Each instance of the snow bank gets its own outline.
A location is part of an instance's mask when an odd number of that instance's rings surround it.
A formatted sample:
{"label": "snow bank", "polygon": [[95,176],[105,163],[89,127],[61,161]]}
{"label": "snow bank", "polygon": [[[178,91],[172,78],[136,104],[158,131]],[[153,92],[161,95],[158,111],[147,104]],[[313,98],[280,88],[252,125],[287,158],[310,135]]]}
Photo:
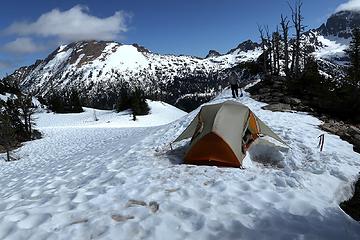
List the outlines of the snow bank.
{"label": "snow bank", "polygon": [[[114,119],[111,112],[99,112],[100,123],[86,122],[91,120],[91,110],[72,116],[66,120],[65,116],[48,114],[38,115],[38,125],[46,136],[42,139],[27,143],[16,152],[22,161],[0,164],[0,239],[358,239],[360,234],[360,224],[349,218],[338,206],[338,202],[351,196],[350,187],[356,178],[360,164],[360,155],[352,151],[352,146],[338,137],[322,131],[318,126],[321,122],[317,119],[304,113],[275,113],[260,109],[264,104],[253,100],[246,94],[240,101],[245,104],[289,144],[289,149],[259,144],[245,159],[246,170],[200,166],[178,165],[182,157],[181,153],[186,149],[186,142],[178,143],[174,151],[169,151],[168,144],[182,132],[196,114],[197,110],[166,126],[139,128],[117,128],[127,124],[121,121],[111,127],[104,127],[107,118]],[[154,116],[162,112],[171,119],[176,113],[167,114],[160,103],[153,104]],[[317,136],[325,133],[325,148],[321,154],[317,148]],[[220,102],[228,99],[230,92],[226,91],[213,102]],[[148,206],[151,201],[159,203],[159,210],[154,212]],[[133,204],[132,199],[139,200],[138,204]],[[266,162],[266,155],[272,160]]]}
{"label": "snow bank", "polygon": [[[157,126],[167,124],[178,119],[186,114],[185,112],[174,107],[166,103],[162,102],[147,100],[150,110],[149,115],[141,116],[137,116],[135,121],[132,120],[132,115],[130,111],[126,111],[118,113],[110,110],[101,110],[90,108],[84,108],[84,113],[59,114],[49,113],[45,114],[43,113],[36,115],[38,128],[42,129],[45,128],[120,128],[143,127]],[[95,115],[98,120],[95,122]]]}

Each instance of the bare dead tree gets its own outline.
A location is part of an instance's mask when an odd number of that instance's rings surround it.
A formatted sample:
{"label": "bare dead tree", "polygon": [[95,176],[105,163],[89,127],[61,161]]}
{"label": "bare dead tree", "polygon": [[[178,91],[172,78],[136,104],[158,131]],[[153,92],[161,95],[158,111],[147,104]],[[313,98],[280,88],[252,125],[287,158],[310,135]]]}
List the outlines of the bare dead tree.
{"label": "bare dead tree", "polygon": [[273,49],[272,44],[270,33],[269,27],[267,26],[265,26],[266,38],[267,51],[268,53],[269,65],[270,69],[269,70],[270,74],[273,74],[273,64],[272,53]]}
{"label": "bare dead tree", "polygon": [[300,69],[301,48],[301,35],[306,27],[303,24],[302,8],[303,4],[301,0],[296,0],[293,7],[288,1],[288,4],[291,10],[292,14],[292,22],[294,26],[295,32],[295,37],[293,47],[292,62],[291,66],[294,77],[297,78],[299,77]]}
{"label": "bare dead tree", "polygon": [[261,46],[263,53],[264,59],[263,64],[264,72],[267,73],[267,67],[266,50],[266,39],[264,33],[264,29],[259,24],[258,26],[258,30],[260,34],[261,42]]}
{"label": "bare dead tree", "polygon": [[280,73],[280,57],[281,45],[280,40],[281,42],[281,36],[279,32],[278,27],[277,28],[277,29],[272,35],[273,56],[273,63],[274,61],[273,68],[273,72],[276,76],[277,75]]}
{"label": "bare dead tree", "polygon": [[290,22],[287,18],[282,15],[281,16],[281,20],[280,24],[282,29],[283,40],[284,44],[284,71],[287,77],[289,77],[289,42],[288,38],[289,30],[289,26]]}

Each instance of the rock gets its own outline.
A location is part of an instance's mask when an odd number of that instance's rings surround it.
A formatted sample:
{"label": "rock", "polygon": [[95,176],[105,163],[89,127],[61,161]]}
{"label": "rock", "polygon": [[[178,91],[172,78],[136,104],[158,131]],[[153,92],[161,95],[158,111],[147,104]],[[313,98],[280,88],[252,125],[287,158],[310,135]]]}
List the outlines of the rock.
{"label": "rock", "polygon": [[216,57],[221,56],[221,54],[215,50],[210,50],[206,57],[204,58]]}
{"label": "rock", "polygon": [[149,203],[149,209],[154,213],[158,211],[159,209],[159,204],[157,202],[153,201],[152,201],[150,202]]}
{"label": "rock", "polygon": [[295,106],[297,106],[301,104],[302,102],[301,100],[297,98],[287,97],[285,98],[284,99],[285,103]]}
{"label": "rock", "polygon": [[349,131],[350,133],[355,135],[356,134],[360,134],[360,129],[354,126],[350,126],[349,129]]}
{"label": "rock", "polygon": [[360,141],[360,134],[356,134],[355,133],[354,138]]}
{"label": "rock", "polygon": [[126,215],[114,214],[110,217],[115,221],[120,222],[126,221],[130,219],[134,219],[134,216]]}
{"label": "rock", "polygon": [[284,96],[284,94],[279,92],[274,92],[272,95],[272,96],[280,98],[283,98]]}
{"label": "rock", "polygon": [[270,93],[270,89],[268,88],[262,88],[258,90],[259,94]]}
{"label": "rock", "polygon": [[147,203],[143,201],[131,199],[127,202],[126,207],[141,206],[147,206]]}
{"label": "rock", "polygon": [[287,112],[292,110],[291,106],[289,104],[277,103],[276,104],[272,104],[262,107],[264,110],[268,110],[276,112],[277,111],[283,112]]}
{"label": "rock", "polygon": [[323,123],[325,124],[321,125],[321,128],[326,131],[331,133],[335,133],[335,132],[331,124],[329,123]]}

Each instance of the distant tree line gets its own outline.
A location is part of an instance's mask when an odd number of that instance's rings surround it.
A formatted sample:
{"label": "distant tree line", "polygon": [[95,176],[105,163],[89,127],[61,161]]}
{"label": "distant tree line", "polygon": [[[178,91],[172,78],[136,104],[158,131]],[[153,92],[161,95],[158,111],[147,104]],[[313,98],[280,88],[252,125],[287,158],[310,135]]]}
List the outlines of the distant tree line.
{"label": "distant tree line", "polygon": [[41,103],[47,106],[52,111],[56,113],[79,113],[83,112],[83,110],[79,94],[75,89],[70,89],[72,90],[57,91],[51,90],[49,94],[45,95],[45,97],[40,97],[38,98]]}
{"label": "distant tree line", "polygon": [[124,84],[123,85],[119,87],[119,90],[116,103],[115,104],[115,108],[117,112],[123,111],[126,110],[131,109],[134,119],[135,121],[135,116],[142,115],[146,115],[149,113],[150,109],[146,101],[146,97],[144,91],[138,87],[133,88],[132,90],[128,85]]}
{"label": "distant tree line", "polygon": [[94,94],[93,96],[81,95],[78,91],[74,89],[59,91],[51,90],[43,97],[39,97],[39,101],[46,106],[52,111],[58,113],[78,113],[83,112],[82,105],[102,109],[113,109],[118,112],[130,109],[134,116],[148,114],[150,109],[146,101],[146,96],[144,91],[138,87],[131,88],[127,83],[121,82],[120,83],[110,87],[106,92],[102,91]]}

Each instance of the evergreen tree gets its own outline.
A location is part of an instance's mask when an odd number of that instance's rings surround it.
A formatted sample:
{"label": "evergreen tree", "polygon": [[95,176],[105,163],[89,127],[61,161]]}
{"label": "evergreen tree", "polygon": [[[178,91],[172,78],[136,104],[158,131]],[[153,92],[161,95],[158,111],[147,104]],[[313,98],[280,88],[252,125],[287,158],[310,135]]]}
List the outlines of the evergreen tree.
{"label": "evergreen tree", "polygon": [[354,28],[352,32],[352,40],[350,44],[349,48],[347,52],[349,56],[350,60],[350,65],[348,71],[348,79],[351,84],[358,88],[360,84],[360,29],[358,28]]}
{"label": "evergreen tree", "polygon": [[54,112],[59,113],[64,113],[65,109],[64,108],[64,101],[62,97],[57,92],[53,92],[49,97],[47,101],[48,103],[49,108]]}
{"label": "evergreen tree", "polygon": [[12,124],[12,119],[10,115],[9,116],[5,110],[4,112],[5,104],[3,101],[0,101],[0,146],[2,146],[6,152],[6,161],[10,161],[11,160],[10,153],[11,149],[16,145],[16,130],[14,126]]}
{"label": "evergreen tree", "polygon": [[147,103],[146,104],[146,100],[144,92],[139,88],[135,88],[131,95],[131,103],[130,101],[132,111],[135,116],[138,115],[146,115],[149,113],[150,109]]}
{"label": "evergreen tree", "polygon": [[117,112],[123,111],[129,109],[130,107],[130,101],[129,90],[125,85],[121,86],[117,99],[116,105],[115,108]]}
{"label": "evergreen tree", "polygon": [[69,104],[70,112],[75,113],[79,113],[83,112],[83,108],[82,108],[80,99],[79,95],[77,91],[73,89],[70,94]]}

